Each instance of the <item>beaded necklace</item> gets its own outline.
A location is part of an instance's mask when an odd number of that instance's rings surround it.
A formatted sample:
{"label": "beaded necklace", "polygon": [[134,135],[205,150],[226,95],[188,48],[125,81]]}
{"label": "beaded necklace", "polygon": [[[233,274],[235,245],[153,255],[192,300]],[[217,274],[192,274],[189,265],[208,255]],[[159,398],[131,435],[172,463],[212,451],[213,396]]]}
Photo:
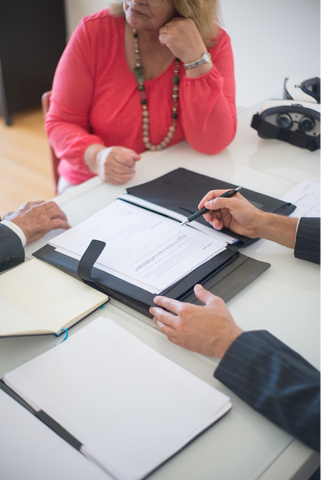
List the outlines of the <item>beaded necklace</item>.
{"label": "beaded necklace", "polygon": [[141,63],[138,41],[138,36],[137,29],[133,28],[133,32],[135,51],[136,67],[134,68],[135,74],[138,84],[138,89],[141,94],[143,132],[143,141],[146,148],[152,151],[161,150],[167,146],[174,134],[176,126],[179,92],[179,82],[180,80],[178,75],[179,71],[179,59],[175,57],[175,64],[173,82],[173,93],[172,97],[173,101],[172,113],[171,118],[172,118],[171,125],[167,134],[161,143],[157,145],[151,144],[149,136],[149,114],[147,105],[147,101],[145,93],[144,78],[144,69]]}

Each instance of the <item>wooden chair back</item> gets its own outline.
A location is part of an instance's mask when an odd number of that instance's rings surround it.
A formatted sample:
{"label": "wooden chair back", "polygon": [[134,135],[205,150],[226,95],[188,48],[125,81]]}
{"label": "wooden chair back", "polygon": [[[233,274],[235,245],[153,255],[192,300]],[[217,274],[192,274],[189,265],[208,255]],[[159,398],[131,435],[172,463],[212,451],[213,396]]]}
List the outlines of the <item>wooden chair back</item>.
{"label": "wooden chair back", "polygon": [[[48,140],[50,151],[51,164],[52,168],[52,172],[54,184],[54,190],[57,195],[58,184],[59,178],[58,169],[58,165],[60,161],[56,156],[52,147],[50,144],[49,140]],[[46,116],[49,109],[50,103],[51,90],[47,92],[45,92],[42,96],[42,106],[44,117],[46,120]]]}

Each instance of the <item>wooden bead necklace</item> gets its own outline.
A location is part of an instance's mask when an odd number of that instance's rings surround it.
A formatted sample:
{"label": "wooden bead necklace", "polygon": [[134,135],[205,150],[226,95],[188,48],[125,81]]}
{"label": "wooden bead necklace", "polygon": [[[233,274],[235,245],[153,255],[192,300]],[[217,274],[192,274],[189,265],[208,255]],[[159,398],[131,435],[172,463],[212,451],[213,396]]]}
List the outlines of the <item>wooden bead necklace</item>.
{"label": "wooden bead necklace", "polygon": [[175,64],[173,82],[173,93],[172,97],[173,101],[172,113],[171,117],[172,117],[171,125],[167,134],[162,141],[158,145],[154,145],[150,142],[149,131],[149,114],[145,92],[144,79],[144,69],[141,63],[138,41],[138,36],[137,29],[133,28],[133,32],[135,51],[136,66],[134,69],[135,74],[138,84],[138,89],[141,94],[143,132],[143,141],[146,148],[152,151],[161,150],[167,146],[174,134],[176,127],[179,93],[179,59],[175,57]]}

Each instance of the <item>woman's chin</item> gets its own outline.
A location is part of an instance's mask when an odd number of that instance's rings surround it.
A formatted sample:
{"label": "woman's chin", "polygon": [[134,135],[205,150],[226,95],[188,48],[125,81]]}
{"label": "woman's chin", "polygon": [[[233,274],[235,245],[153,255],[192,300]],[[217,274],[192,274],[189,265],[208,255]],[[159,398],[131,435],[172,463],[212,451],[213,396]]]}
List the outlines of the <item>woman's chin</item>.
{"label": "woman's chin", "polygon": [[143,30],[147,27],[144,28],[144,23],[141,18],[138,18],[132,15],[127,16],[129,17],[126,16],[126,20],[129,25],[133,28],[135,28],[139,30]]}
{"label": "woman's chin", "polygon": [[133,14],[128,8],[125,13],[126,22],[133,28],[135,28],[142,31],[153,30],[153,26],[151,24],[150,26],[149,18],[145,15],[137,15]]}

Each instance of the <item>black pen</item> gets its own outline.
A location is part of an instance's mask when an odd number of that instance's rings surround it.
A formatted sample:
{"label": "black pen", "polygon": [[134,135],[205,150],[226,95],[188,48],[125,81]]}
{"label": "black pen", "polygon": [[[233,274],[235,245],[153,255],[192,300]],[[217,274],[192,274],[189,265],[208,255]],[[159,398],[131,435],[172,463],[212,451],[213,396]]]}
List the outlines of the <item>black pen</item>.
{"label": "black pen", "polygon": [[[188,217],[182,222],[181,222],[180,226],[184,225],[191,222],[202,215],[208,212],[210,210],[204,207]],[[235,189],[233,189],[226,192],[221,195],[220,197],[230,198],[234,196],[242,187],[238,187]]]}

